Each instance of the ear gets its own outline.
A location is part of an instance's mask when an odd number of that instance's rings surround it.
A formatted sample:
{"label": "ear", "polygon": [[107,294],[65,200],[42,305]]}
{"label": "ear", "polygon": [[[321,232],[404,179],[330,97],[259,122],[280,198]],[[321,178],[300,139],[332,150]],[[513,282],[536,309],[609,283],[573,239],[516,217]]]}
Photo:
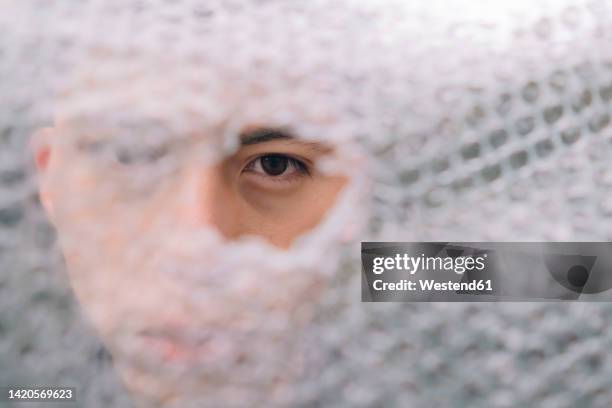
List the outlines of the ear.
{"label": "ear", "polygon": [[42,204],[50,218],[53,218],[53,200],[48,190],[45,176],[49,170],[49,167],[53,153],[51,145],[51,141],[55,133],[55,128],[49,127],[39,129],[30,137],[30,151],[32,152],[34,164],[38,173],[39,187],[39,196]]}

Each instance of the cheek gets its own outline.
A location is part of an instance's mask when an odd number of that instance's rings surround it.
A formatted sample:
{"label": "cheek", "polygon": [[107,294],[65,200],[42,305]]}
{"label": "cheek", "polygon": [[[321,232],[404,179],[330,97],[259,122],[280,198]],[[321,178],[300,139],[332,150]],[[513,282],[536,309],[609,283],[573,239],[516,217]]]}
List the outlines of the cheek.
{"label": "cheek", "polygon": [[85,172],[78,173],[74,172],[63,178],[64,183],[54,185],[54,216],[53,222],[57,231],[62,252],[66,263],[71,285],[80,303],[97,328],[104,337],[108,337],[119,323],[118,319],[130,311],[133,293],[151,294],[153,299],[158,287],[162,287],[140,261],[129,259],[145,236],[149,236],[159,200],[152,200],[145,205],[124,204],[110,195],[100,194],[99,183]]}
{"label": "cheek", "polygon": [[316,227],[333,206],[339,194],[347,181],[345,177],[320,177],[304,183],[297,187],[280,192],[272,192],[246,186],[240,191],[245,204],[240,218],[245,228],[244,233],[262,236],[277,246],[288,247],[294,239]]}
{"label": "cheek", "polygon": [[105,249],[109,252],[119,251],[141,234],[149,227],[158,206],[159,198],[155,196],[143,196],[138,200],[132,199],[128,200],[117,187],[116,182],[107,180],[84,167],[80,168],[76,165],[69,169],[57,173],[51,186],[53,198],[54,215],[54,222],[60,235],[64,235],[80,247],[84,245]]}
{"label": "cheek", "polygon": [[319,185],[317,189],[312,195],[311,206],[317,211],[321,219],[335,204],[339,195],[347,184],[348,180],[346,176],[335,176],[324,176],[322,181]]}

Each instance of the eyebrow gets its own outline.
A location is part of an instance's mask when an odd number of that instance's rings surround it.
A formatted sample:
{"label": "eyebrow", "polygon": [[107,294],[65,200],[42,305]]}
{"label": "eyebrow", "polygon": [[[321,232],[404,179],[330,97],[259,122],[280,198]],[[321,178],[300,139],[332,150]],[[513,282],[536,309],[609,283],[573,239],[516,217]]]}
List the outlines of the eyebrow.
{"label": "eyebrow", "polygon": [[241,146],[247,146],[278,140],[287,140],[292,143],[302,145],[318,152],[323,152],[328,153],[330,150],[329,146],[322,144],[318,142],[301,140],[294,136],[292,132],[287,128],[255,127],[241,132],[240,136]]}
{"label": "eyebrow", "polygon": [[246,146],[275,140],[290,139],[296,139],[287,129],[278,128],[258,127],[252,129],[243,131],[240,135],[241,145]]}

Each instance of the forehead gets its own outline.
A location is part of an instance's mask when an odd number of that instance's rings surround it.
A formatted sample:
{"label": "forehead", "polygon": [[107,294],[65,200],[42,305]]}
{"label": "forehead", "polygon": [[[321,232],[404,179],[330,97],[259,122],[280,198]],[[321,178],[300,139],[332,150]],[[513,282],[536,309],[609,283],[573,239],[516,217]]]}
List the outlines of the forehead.
{"label": "forehead", "polygon": [[317,81],[314,76],[292,77],[290,66],[283,66],[275,59],[261,60],[258,69],[228,67],[223,61],[186,56],[179,57],[136,50],[120,54],[114,50],[90,49],[74,66],[54,104],[56,121],[62,123],[85,123],[125,128],[133,127],[162,126],[171,129],[176,133],[191,133],[196,132],[217,133],[234,132],[254,123],[272,127],[292,127],[300,136],[320,135],[341,118],[340,105],[330,93],[330,88]]}
{"label": "forehead", "polygon": [[315,1],[306,5],[283,1],[209,3],[182,1],[171,7],[152,4],[138,8],[101,6],[94,12],[78,16],[79,37],[71,38],[75,51],[70,71],[57,73],[61,86],[54,104],[55,118],[64,120],[81,116],[109,115],[127,111],[133,117],[151,117],[181,128],[188,127],[217,129],[221,126],[242,126],[252,122],[275,126],[292,126],[300,136],[317,137],[327,132],[326,139],[349,133],[348,126],[356,125],[355,117],[349,118],[351,112],[369,112],[364,108],[350,108],[366,100],[362,95],[377,87],[364,85],[364,81],[383,80],[383,76],[363,74],[379,65],[390,67],[380,57],[366,58],[367,51],[372,52],[373,35],[382,24],[368,13],[368,2],[343,2],[343,7],[335,7]]}
{"label": "forehead", "polygon": [[[328,140],[357,133],[384,141],[387,134],[406,133],[423,138],[451,117],[458,120],[467,115],[475,98],[481,98],[481,88],[495,88],[500,72],[508,75],[505,86],[511,87],[523,79],[525,73],[517,74],[524,47],[508,47],[518,24],[505,16],[515,9],[519,10],[521,24],[530,25],[544,6],[529,6],[525,0],[510,3],[477,1],[459,1],[451,8],[445,0],[431,0],[426,7],[419,2],[354,0],[297,2],[252,0],[211,2],[189,1],[150,3],[94,0],[88,7],[65,7],[72,12],[45,26],[59,39],[67,33],[79,33],[70,37],[75,59],[69,72],[56,72],[61,84],[59,103],[55,103],[56,118],[123,111],[135,116],[153,117],[181,129],[191,127],[219,133],[218,127],[240,127],[253,121],[273,126],[291,126],[305,137],[323,136]],[[557,0],[546,12],[557,13],[567,1]],[[546,42],[530,51],[534,55],[546,55]],[[448,94],[461,102],[441,104]],[[537,64],[534,69],[548,70],[549,64]]]}

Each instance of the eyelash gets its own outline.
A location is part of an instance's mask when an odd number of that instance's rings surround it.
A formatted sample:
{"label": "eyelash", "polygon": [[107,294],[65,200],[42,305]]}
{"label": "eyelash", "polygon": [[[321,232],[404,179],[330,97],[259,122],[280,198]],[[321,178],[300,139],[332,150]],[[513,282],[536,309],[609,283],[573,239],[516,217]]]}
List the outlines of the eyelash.
{"label": "eyelash", "polygon": [[[267,154],[261,155],[252,160],[244,167],[243,172],[247,172],[276,181],[290,181],[286,178],[293,178],[294,174],[287,175],[285,174],[290,168],[301,176],[310,175],[310,170],[308,165],[302,161],[285,154],[269,153]],[[269,174],[264,170],[263,160],[267,158],[269,159],[274,158],[279,158],[287,161],[286,166],[282,173],[277,175]],[[257,166],[262,170],[255,170]]]}

